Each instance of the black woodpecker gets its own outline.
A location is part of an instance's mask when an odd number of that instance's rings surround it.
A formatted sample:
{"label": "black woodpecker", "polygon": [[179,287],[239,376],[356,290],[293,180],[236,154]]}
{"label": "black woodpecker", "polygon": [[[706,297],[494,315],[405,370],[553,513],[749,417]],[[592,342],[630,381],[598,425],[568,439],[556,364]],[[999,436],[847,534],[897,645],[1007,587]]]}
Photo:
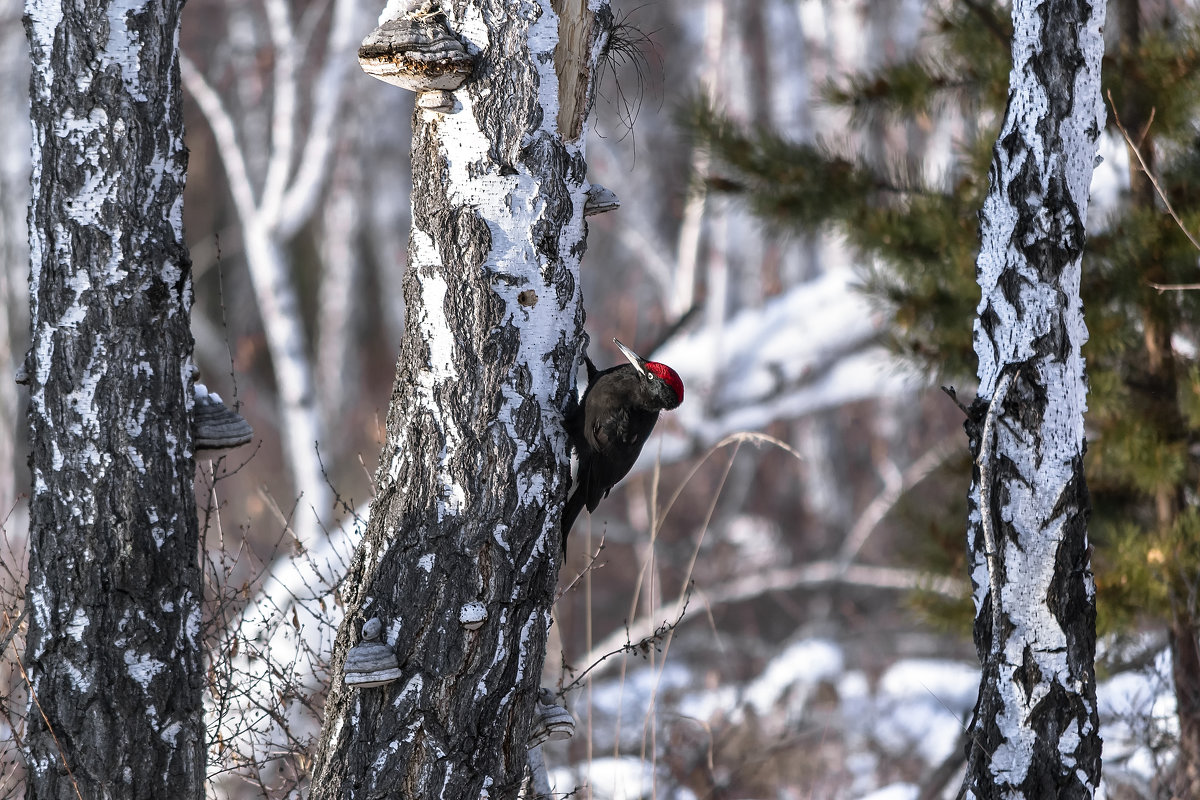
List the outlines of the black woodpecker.
{"label": "black woodpecker", "polygon": [[561,520],[562,547],[565,554],[567,536],[578,515],[586,505],[590,514],[616,483],[630,471],[652,431],[661,411],[674,409],[681,404],[684,394],[683,383],[676,372],[665,364],[645,360],[614,338],[614,342],[630,362],[600,371],[585,357],[588,376],[588,385],[576,409],[565,422],[577,463],[572,484]]}

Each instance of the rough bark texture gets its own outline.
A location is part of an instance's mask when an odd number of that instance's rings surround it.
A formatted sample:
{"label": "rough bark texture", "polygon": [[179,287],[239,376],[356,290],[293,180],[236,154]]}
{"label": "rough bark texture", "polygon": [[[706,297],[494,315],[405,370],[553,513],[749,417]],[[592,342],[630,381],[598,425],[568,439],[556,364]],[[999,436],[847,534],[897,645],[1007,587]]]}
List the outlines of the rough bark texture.
{"label": "rough bark texture", "polygon": [[982,293],[975,333],[981,388],[967,427],[976,461],[968,534],[976,604],[975,640],[984,671],[970,732],[969,763],[962,794],[980,798],[1079,798],[1092,796],[1099,780],[1101,748],[1095,698],[1095,609],[1086,530],[1089,500],[1083,475],[1085,380],[1080,348],[1086,338],[1079,288],[1089,184],[1103,119],[1099,93],[1104,2],[1019,0],[1014,5],[1013,65],[1008,107],[993,155],[990,190],[981,216],[982,246],[977,266]]}
{"label": "rough bark texture", "polygon": [[181,202],[186,167],[177,60],[180,1],[63,3],[29,1],[26,22],[33,65],[31,83],[34,153],[30,222],[32,347],[25,361],[31,381],[30,424],[32,480],[26,664],[37,705],[29,711],[27,798],[201,798],[203,791],[204,734],[201,715],[200,586],[189,417],[191,276],[182,233]]}
{"label": "rough bark texture", "polygon": [[[594,64],[603,45],[607,3],[591,3],[592,37],[573,37],[589,46],[584,59],[555,57],[558,19],[548,3],[459,0],[441,4],[449,26],[477,58],[472,78],[455,94],[461,107],[451,113],[415,111],[413,153],[413,226],[404,288],[407,318],[368,529],[346,583],[347,612],[332,659],[336,676],[365,619],[378,617],[403,671],[401,679],[380,687],[348,690],[336,677],[327,701],[325,725],[314,769],[313,798],[515,797],[523,777],[531,717],[541,674],[558,566],[560,513],[569,480],[566,440],[562,423],[582,345],[582,311],[578,271],[585,244],[586,167],[579,144],[559,132],[583,134],[587,126],[559,120],[556,63],[578,80],[580,63]],[[478,602],[487,616],[477,631],[462,626],[459,612]],[[587,103],[563,113],[587,115]]]}

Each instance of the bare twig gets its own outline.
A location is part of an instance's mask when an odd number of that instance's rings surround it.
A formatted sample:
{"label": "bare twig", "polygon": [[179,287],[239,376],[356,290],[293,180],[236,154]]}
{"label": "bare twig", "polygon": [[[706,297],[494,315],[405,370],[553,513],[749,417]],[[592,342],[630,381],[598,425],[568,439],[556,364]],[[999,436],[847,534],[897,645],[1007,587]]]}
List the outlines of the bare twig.
{"label": "bare twig", "polygon": [[[20,614],[11,623],[9,630],[0,641],[0,655],[1,657],[11,641],[14,637],[27,614],[28,609],[27,605],[22,607]],[[6,611],[3,616],[7,622],[10,619]]]}
{"label": "bare twig", "polygon": [[982,431],[980,452],[976,462],[980,472],[979,509],[989,576],[989,589],[992,601],[992,639],[991,652],[995,655],[999,650],[1002,626],[1001,582],[999,572],[999,558],[998,543],[992,517],[992,503],[995,426],[1013,379],[1015,370],[1011,365],[1005,368],[989,406]]}
{"label": "bare twig", "polygon": [[83,800],[80,790],[53,727],[41,706],[34,689],[21,660],[17,658],[15,662],[28,689],[30,698],[37,709],[43,721],[55,744],[56,749],[78,800]]}
{"label": "bare twig", "polygon": [[593,660],[591,664],[577,677],[558,691],[556,696],[563,697],[569,691],[583,684],[584,678],[606,661],[613,656],[621,654],[635,654],[644,655],[653,647],[657,647],[660,641],[672,631],[683,621],[693,588],[689,586],[682,603],[678,607],[678,616],[672,621],[663,623],[650,634],[634,642],[627,629],[624,643],[613,648],[608,652]]}
{"label": "bare twig", "polygon": [[[832,560],[825,560],[746,574],[701,593],[702,599],[713,607],[743,602],[771,593],[832,584],[850,585],[890,591],[908,591],[923,589],[956,600],[963,597],[967,589],[963,581],[901,568],[853,564],[843,571],[842,563]],[[647,634],[643,639],[629,646],[632,635],[627,628],[623,631],[617,631],[602,640],[582,661],[592,664],[587,670],[600,672],[600,662],[618,654],[638,651],[638,647],[666,633],[662,628]],[[675,610],[676,602],[671,601],[656,608],[639,621],[639,627],[651,620],[662,618]],[[681,616],[673,623],[676,627],[689,618]],[[581,682],[582,676],[566,688],[573,688]]]}
{"label": "bare twig", "polygon": [[[1200,250],[1200,244],[1192,233],[1187,230],[1155,176],[1150,170],[1138,144],[1135,143],[1122,123],[1119,116],[1110,89],[1107,94],[1110,105],[1112,109],[1115,123],[1131,151],[1137,159],[1143,171],[1147,176],[1171,216],[1181,230],[1197,250]],[[1151,286],[1159,291],[1176,291],[1200,288],[1200,284],[1164,284],[1150,283]],[[1151,116],[1139,136],[1139,142],[1143,142],[1153,118],[1153,110]]]}
{"label": "bare twig", "polygon": [[722,439],[710,448],[696,464],[680,484],[658,516],[659,520],[664,519],[681,494],[684,488],[700,470],[711,456],[727,445],[739,445],[746,442],[761,446],[767,444],[775,446],[794,456],[797,460],[804,461],[804,457],[794,448],[785,441],[763,433],[751,431],[744,431],[731,434]]}
{"label": "bare twig", "polygon": [[871,535],[905,492],[921,481],[946,460],[958,448],[954,440],[946,439],[930,449],[901,473],[897,473],[886,481],[883,489],[859,516],[844,540],[838,559],[844,569],[848,569]]}
{"label": "bare twig", "polygon": [[554,602],[556,602],[572,590],[583,577],[594,569],[598,569],[604,566],[608,562],[598,563],[599,556],[605,547],[605,534],[602,532],[599,544],[594,551],[590,553],[587,563],[565,587],[558,591]]}

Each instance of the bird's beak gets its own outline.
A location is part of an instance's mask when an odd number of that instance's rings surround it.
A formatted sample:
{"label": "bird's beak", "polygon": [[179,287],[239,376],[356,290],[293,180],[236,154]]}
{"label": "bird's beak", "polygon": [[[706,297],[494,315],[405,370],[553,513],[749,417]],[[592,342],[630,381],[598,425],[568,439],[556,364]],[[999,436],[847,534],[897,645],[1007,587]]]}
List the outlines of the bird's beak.
{"label": "bird's beak", "polygon": [[645,368],[645,361],[633,351],[614,337],[613,341],[620,350],[633,365],[638,372],[644,379],[648,376]]}

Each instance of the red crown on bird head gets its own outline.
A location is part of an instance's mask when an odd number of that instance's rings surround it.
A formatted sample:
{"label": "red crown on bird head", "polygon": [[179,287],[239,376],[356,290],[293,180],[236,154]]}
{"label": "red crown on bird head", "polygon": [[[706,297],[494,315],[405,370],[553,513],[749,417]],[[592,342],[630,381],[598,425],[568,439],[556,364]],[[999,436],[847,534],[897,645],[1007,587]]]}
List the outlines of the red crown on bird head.
{"label": "red crown on bird head", "polygon": [[676,372],[670,367],[664,364],[657,362],[650,361],[645,363],[646,370],[658,377],[668,384],[674,391],[680,403],[682,403],[684,396],[684,388],[682,380]]}

